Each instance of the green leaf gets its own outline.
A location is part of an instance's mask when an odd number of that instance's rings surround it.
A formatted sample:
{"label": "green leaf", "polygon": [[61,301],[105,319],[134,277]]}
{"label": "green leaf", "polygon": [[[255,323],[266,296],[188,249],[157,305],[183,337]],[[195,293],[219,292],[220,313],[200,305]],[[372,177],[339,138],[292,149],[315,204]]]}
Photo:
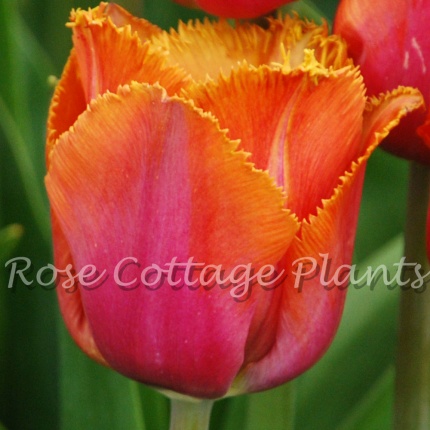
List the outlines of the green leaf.
{"label": "green leaf", "polygon": [[0,96],[0,126],[3,130],[6,140],[13,155],[25,190],[28,202],[33,212],[33,215],[44,238],[47,244],[49,241],[50,234],[49,219],[49,215],[46,198],[42,192],[41,184],[38,180],[26,142],[17,123],[12,116],[2,98]]}
{"label": "green leaf", "polygon": [[[23,233],[23,229],[20,225],[14,224],[6,227],[0,230],[0,273],[3,275],[4,265],[16,247]],[[8,310],[6,304],[7,285],[6,281],[6,277],[1,275],[0,280],[0,352],[4,349],[3,343],[5,338],[6,330]]]}
{"label": "green leaf", "polygon": [[[34,124],[45,124],[45,119],[41,122],[40,111],[40,99],[33,104],[39,108],[29,109],[32,102],[31,95],[42,87],[47,87],[46,77],[42,83],[36,80],[30,83],[36,90],[29,91],[31,73],[28,73],[28,64],[24,54],[31,48],[36,49],[34,54],[41,54],[42,49],[37,49],[38,45],[34,37],[26,30],[18,11],[17,1],[8,2],[0,2],[0,32],[2,65],[0,69],[0,139],[4,138],[8,151],[2,147],[0,153],[2,168],[2,174],[7,175],[6,160],[12,155],[26,194],[26,199],[46,243],[49,243],[50,234],[48,205],[43,189],[42,175],[43,169],[43,148],[37,138],[36,128],[33,124],[33,115],[38,116]],[[41,163],[35,163],[36,159]],[[34,59],[33,64],[38,61]]]}
{"label": "green leaf", "polygon": [[106,368],[94,362],[80,351],[78,347],[74,344],[66,330],[62,326],[61,335],[60,395],[61,399],[61,430],[83,430],[92,429],[121,430],[126,429],[145,430],[145,426],[141,408],[141,402],[138,384],[120,375],[111,369]]}
{"label": "green leaf", "polygon": [[362,199],[354,253],[356,261],[361,261],[367,258],[371,252],[381,247],[394,237],[403,233],[406,219],[406,206],[408,175],[408,163],[404,160],[377,149],[368,161]]}
{"label": "green leaf", "polygon": [[259,430],[269,428],[272,430],[294,430],[295,400],[295,381],[291,382],[264,392],[248,395],[248,406],[244,428],[246,430]]}
{"label": "green leaf", "polygon": [[24,70],[17,46],[15,33],[17,18],[17,1],[2,1],[0,4],[0,25],[1,55],[2,61],[0,69],[0,96],[4,99],[5,103],[13,114],[22,119],[22,114],[26,108],[24,105],[25,93],[22,87],[22,83],[21,78]]}
{"label": "green leaf", "polygon": [[[368,394],[370,388],[393,362],[396,340],[396,321],[399,288],[388,289],[381,277],[376,284],[366,285],[361,288],[350,286],[343,317],[337,334],[333,343],[323,358],[311,369],[298,379],[298,394],[297,429],[334,428],[347,418],[356,404],[360,403]],[[388,243],[369,258],[357,266],[356,278],[363,275],[368,267],[375,273],[376,268],[384,266],[391,269],[391,276],[398,270],[393,264],[398,263],[402,254],[403,244],[401,236]]]}
{"label": "green leaf", "polygon": [[143,17],[165,29],[173,28],[177,28],[179,20],[187,21],[191,19],[203,19],[207,14],[197,9],[192,9],[183,7],[175,3],[171,0],[158,0],[157,2],[153,1],[149,1],[144,3]]}
{"label": "green leaf", "polygon": [[40,82],[46,82],[49,74],[53,72],[54,66],[45,49],[40,44],[38,40],[30,30],[20,15],[17,15],[14,30],[14,34],[17,47],[23,59],[25,59],[35,71]]}
{"label": "green leaf", "polygon": [[215,403],[212,416],[211,425],[210,429],[234,430],[243,429],[245,417],[247,413],[248,407],[249,396],[243,395],[240,396],[223,399]]}
{"label": "green leaf", "polygon": [[390,366],[386,370],[369,390],[359,403],[354,407],[349,415],[341,425],[336,430],[374,430],[387,429],[391,428],[393,419],[394,389],[394,367]]}
{"label": "green leaf", "polygon": [[0,230],[0,265],[3,266],[3,265],[12,253],[16,247],[23,234],[23,227],[17,224],[12,224]]}

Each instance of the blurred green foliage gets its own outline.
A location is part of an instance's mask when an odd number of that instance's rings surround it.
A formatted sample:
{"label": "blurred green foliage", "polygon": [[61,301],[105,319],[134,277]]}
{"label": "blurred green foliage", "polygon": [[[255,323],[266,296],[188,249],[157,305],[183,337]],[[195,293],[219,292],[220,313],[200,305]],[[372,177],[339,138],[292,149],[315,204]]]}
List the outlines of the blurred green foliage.
{"label": "blurred green foliage", "polygon": [[[48,79],[50,75],[59,76],[71,48],[70,32],[65,26],[71,8],[96,6],[96,1],[0,0],[0,320],[0,424],[11,430],[50,429],[155,429],[168,427],[168,403],[161,395],[128,380],[88,360],[71,341],[63,326],[58,310],[54,291],[35,284],[28,286],[21,282],[8,289],[8,273],[4,265],[7,259],[17,256],[29,257],[35,270],[52,261],[48,204],[43,185],[45,126],[49,102],[53,90]],[[352,290],[349,295],[341,328],[327,355],[311,370],[296,380],[296,429],[384,429],[390,426],[397,296],[379,284],[374,290]],[[400,258],[402,245],[398,237],[404,222],[407,168],[405,162],[378,151],[369,162],[356,245],[356,261],[364,265],[388,263]],[[292,413],[283,402],[292,393],[288,385],[266,393],[223,400],[216,404],[213,416],[213,429],[284,429],[284,415]],[[185,20],[204,15],[181,7],[167,0],[118,0],[119,4],[165,28],[176,25],[178,18]],[[317,2],[328,21],[332,20],[337,1]]]}

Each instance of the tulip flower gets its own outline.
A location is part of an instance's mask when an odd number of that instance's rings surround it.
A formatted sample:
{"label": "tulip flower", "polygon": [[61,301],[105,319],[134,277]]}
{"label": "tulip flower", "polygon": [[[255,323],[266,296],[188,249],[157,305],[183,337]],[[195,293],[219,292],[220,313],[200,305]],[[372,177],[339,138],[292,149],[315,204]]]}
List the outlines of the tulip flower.
{"label": "tulip flower", "polygon": [[[337,12],[333,30],[347,41],[349,54],[360,67],[369,95],[377,95],[382,92],[390,91],[400,85],[416,87],[423,93],[427,106],[430,102],[430,40],[428,36],[428,23],[430,19],[430,9],[421,1],[398,0],[394,2],[385,0],[376,2],[368,0],[341,0]],[[413,113],[402,120],[400,126],[395,129],[381,145],[385,150],[404,158],[426,164],[430,164],[430,145],[424,142],[416,132],[417,128],[424,122],[426,112],[422,109]]]}
{"label": "tulip flower", "polygon": [[[335,32],[343,36],[349,44],[349,52],[361,69],[368,91],[371,95],[394,88],[398,85],[410,85],[420,89],[428,106],[430,99],[430,42],[428,36],[428,24],[430,17],[429,2],[401,0],[372,2],[365,0],[341,0],[335,21]],[[430,312],[429,302],[424,296],[415,294],[416,279],[406,276],[407,281],[400,298],[398,342],[396,362],[396,370],[394,427],[400,429],[430,428],[429,411],[430,403],[421,399],[429,398],[430,389],[427,376],[429,358],[428,323],[426,319]],[[382,143],[382,147],[396,155],[411,160],[408,190],[408,206],[405,229],[405,260],[427,273],[430,254],[430,212],[428,208],[430,151],[427,126],[422,126],[426,115],[423,109],[403,119],[397,129]],[[427,255],[425,255],[425,238],[427,234]]]}
{"label": "tulip flower", "polygon": [[269,13],[275,10],[284,4],[292,2],[294,0],[247,0],[229,1],[221,0],[217,1],[211,0],[173,0],[183,6],[200,8],[206,12],[212,14],[222,17],[231,18],[255,18]]}
{"label": "tulip flower", "polygon": [[[93,359],[129,377],[163,390],[205,399],[268,389],[296,377],[318,360],[331,343],[341,317],[347,280],[339,271],[351,262],[356,224],[366,162],[372,151],[404,114],[422,105],[421,94],[406,87],[366,101],[361,75],[345,55],[345,45],[339,38],[327,35],[327,28],[288,17],[271,21],[268,30],[248,23],[231,28],[227,22],[180,24],[178,32],[165,32],[146,21],[134,18],[118,6],[104,3],[94,9],[72,11],[70,25],[74,46],[53,98],[48,123],[46,185],[51,205],[55,263],[66,274],[59,280],[57,290],[63,318],[76,343]],[[308,269],[310,263],[316,267],[312,274]]]}

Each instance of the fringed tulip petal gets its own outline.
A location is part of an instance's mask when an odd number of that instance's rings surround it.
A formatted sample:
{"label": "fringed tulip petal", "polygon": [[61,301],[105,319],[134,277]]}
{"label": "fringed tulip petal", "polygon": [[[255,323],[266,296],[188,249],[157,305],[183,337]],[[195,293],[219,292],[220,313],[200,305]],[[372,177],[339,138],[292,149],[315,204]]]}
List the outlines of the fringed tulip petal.
{"label": "fringed tulip petal", "polygon": [[323,208],[318,210],[318,215],[310,217],[310,222],[303,222],[300,232],[280,263],[289,268],[288,277],[279,292],[280,307],[277,311],[279,316],[276,332],[276,341],[270,351],[260,361],[248,364],[238,376],[232,388],[233,392],[258,391],[281,383],[293,378],[307,369],[323,354],[333,338],[340,320],[349,279],[358,211],[367,159],[377,146],[408,112],[420,108],[423,99],[417,90],[401,89],[378,99],[374,99],[369,105],[364,117],[365,130],[363,134],[363,154],[343,177],[342,182],[329,200],[325,200]]}
{"label": "fringed tulip petal", "polygon": [[[199,107],[214,114],[219,121],[221,128],[226,128],[231,139],[241,139],[241,147],[252,154],[251,159],[259,168],[266,169],[287,194],[287,205],[301,220],[316,211],[323,199],[329,198],[338,184],[339,178],[348,168],[352,159],[356,159],[361,152],[362,113],[365,105],[364,90],[357,71],[350,69],[332,72],[311,64],[287,74],[264,67],[255,69],[244,66],[227,78],[220,78],[218,82],[201,85],[186,93]],[[329,152],[327,148],[337,148]],[[325,169],[319,169],[323,163]]]}
{"label": "fringed tulip petal", "polygon": [[123,8],[114,3],[106,3],[102,2],[99,7],[93,9],[95,17],[101,18],[103,19],[107,17],[111,19],[114,25],[119,28],[122,27],[130,26],[132,33],[137,33],[143,44],[154,36],[162,33],[162,29],[146,20],[135,17]]}
{"label": "fringed tulip petal", "polygon": [[153,43],[161,47],[169,52],[169,64],[178,65],[188,71],[195,80],[204,81],[217,78],[220,73],[229,74],[231,70],[240,66],[244,61],[251,65],[256,66],[267,64],[280,64],[290,68],[298,67],[304,61],[304,49],[308,47],[315,50],[319,53],[326,55],[323,45],[322,38],[327,36],[327,28],[286,16],[285,18],[269,21],[269,28],[266,30],[257,25],[245,24],[237,24],[235,28],[231,27],[227,21],[212,23],[206,20],[202,23],[198,22],[179,25],[178,32],[165,33],[153,38]]}
{"label": "fringed tulip petal", "polygon": [[137,32],[133,32],[132,26],[116,27],[112,21],[107,15],[101,14],[97,9],[88,11],[78,10],[72,14],[70,26],[72,26],[74,46],[76,51],[87,103],[98,95],[107,91],[116,92],[118,86],[130,83],[134,81],[152,84],[159,82],[169,94],[174,94],[184,87],[188,79],[186,72],[178,68],[166,66],[166,52],[160,48],[156,48],[148,41],[143,43]]}
{"label": "fringed tulip petal", "polygon": [[73,49],[65,67],[60,82],[56,87],[50,108],[47,129],[46,160],[48,168],[50,160],[50,154],[59,136],[70,128],[74,123],[78,117],[86,108],[86,102],[75,51]]}
{"label": "fringed tulip petal", "polygon": [[[209,292],[184,286],[185,274],[180,272],[178,285],[149,285],[154,279],[148,275],[146,288],[139,280],[142,271],[152,265],[163,268],[174,259],[184,264],[193,256],[195,264],[221,265],[228,273],[239,265],[251,265],[257,270],[264,265],[277,263],[294,237],[298,223],[283,208],[282,194],[266,173],[254,169],[243,152],[235,152],[236,144],[226,139],[212,118],[179,99],[169,99],[160,89],[135,84],[120,90],[118,95],[109,94],[97,99],[79,119],[71,131],[62,135],[53,152],[46,183],[53,210],[68,243],[77,272],[90,263],[100,271],[107,270],[109,277],[99,288],[79,290],[97,347],[110,366],[130,377],[150,384],[200,397],[217,397],[225,394],[243,362],[248,329],[255,310],[254,294],[244,301],[233,300],[231,288],[213,287]],[[127,257],[137,258],[136,264],[131,260],[125,261],[114,283],[115,269]]]}
{"label": "fringed tulip petal", "polygon": [[[324,205],[324,210],[320,210],[318,216],[311,218],[311,224],[304,223],[301,240],[298,236],[278,266],[288,270],[288,277],[278,292],[277,303],[276,340],[271,349],[261,360],[247,365],[239,375],[232,387],[233,391],[246,392],[259,391],[294,378],[318,360],[331,343],[341,317],[345,295],[345,281],[348,272],[340,271],[339,277],[343,282],[338,286],[329,281],[325,287],[323,283],[335,276],[337,268],[351,261],[358,204],[360,200],[364,166],[349,175],[334,197]],[[327,261],[320,254],[326,255]]]}
{"label": "fringed tulip petal", "polygon": [[[400,125],[392,131],[386,141],[381,144],[381,147],[392,154],[405,159],[416,161],[420,163],[430,165],[430,142],[424,140],[419,137],[418,130],[425,118],[425,110],[423,105],[423,108],[409,115],[401,121]],[[409,130],[411,135],[407,130]]]}
{"label": "fringed tulip petal", "polygon": [[[400,87],[395,90],[381,95],[377,98],[373,97],[369,99],[364,116],[363,129],[363,142],[364,147],[369,147],[374,138],[374,134],[378,133],[382,133],[382,140],[388,136],[391,135],[391,130],[395,130],[398,125],[405,118],[411,114],[422,109],[424,105],[424,100],[423,96],[419,90],[408,87]],[[393,112],[399,111],[398,115],[393,117]]]}

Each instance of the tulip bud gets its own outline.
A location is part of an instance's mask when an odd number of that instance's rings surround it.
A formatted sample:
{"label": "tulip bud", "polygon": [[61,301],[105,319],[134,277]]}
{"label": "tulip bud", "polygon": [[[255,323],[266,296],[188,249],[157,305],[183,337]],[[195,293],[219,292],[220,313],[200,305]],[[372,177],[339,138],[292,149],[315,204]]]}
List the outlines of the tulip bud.
{"label": "tulip bud", "polygon": [[267,14],[285,4],[295,0],[239,0],[235,1],[223,0],[173,0],[183,6],[201,8],[206,12],[218,16],[228,18],[255,18]]}
{"label": "tulip bud", "polygon": [[[421,91],[428,107],[430,100],[430,42],[428,26],[430,21],[430,6],[428,2],[404,0],[377,0],[341,0],[337,12],[333,30],[347,41],[349,53],[362,72],[369,96],[376,96],[381,93],[392,90],[400,85],[416,87]],[[430,165],[430,144],[425,143],[417,134],[417,129],[424,121],[426,112],[422,109],[404,118],[398,127],[391,132],[381,145],[386,150],[401,157]]]}

